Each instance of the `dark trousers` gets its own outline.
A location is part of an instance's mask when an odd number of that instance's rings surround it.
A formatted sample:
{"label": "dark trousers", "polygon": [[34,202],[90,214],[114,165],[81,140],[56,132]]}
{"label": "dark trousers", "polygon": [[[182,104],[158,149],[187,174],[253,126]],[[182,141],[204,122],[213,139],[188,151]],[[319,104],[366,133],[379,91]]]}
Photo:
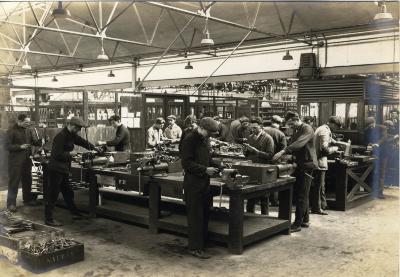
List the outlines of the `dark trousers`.
{"label": "dark trousers", "polygon": [[299,226],[303,223],[309,223],[309,194],[312,181],[312,170],[302,168],[298,167],[295,173],[296,180],[295,185],[295,203],[296,207],[294,224]]}
{"label": "dark trousers", "polygon": [[326,171],[318,170],[314,172],[314,184],[312,187],[311,185],[310,194],[311,209],[313,212],[317,212],[327,207],[325,191],[325,181]]}
{"label": "dark trousers", "polygon": [[193,188],[193,184],[185,185],[184,183],[185,200],[186,204],[188,227],[188,248],[191,250],[203,250],[207,239],[208,227],[210,208],[212,205],[212,197],[209,185],[201,189]]}
{"label": "dark trousers", "polygon": [[11,205],[16,205],[16,200],[18,191],[19,183],[22,182],[23,202],[29,202],[35,198],[31,192],[32,180],[32,161],[28,158],[23,161],[19,163],[9,163],[8,174],[9,178],[7,200],[7,208]]}
{"label": "dark trousers", "polygon": [[269,201],[269,194],[265,195],[267,196],[255,198],[249,199],[248,198],[246,205],[246,211],[250,213],[254,213],[255,211],[255,206],[258,201],[260,202],[261,214],[266,215],[268,215]]}
{"label": "dark trousers", "polygon": [[76,212],[77,209],[74,203],[74,193],[69,183],[69,175],[54,171],[48,169],[48,181],[46,189],[44,190],[45,206],[45,220],[53,220],[53,212],[60,190],[62,194],[65,202],[67,206],[71,212]]}
{"label": "dark trousers", "polygon": [[374,166],[372,174],[368,182],[372,182],[372,195],[376,197],[383,194],[384,187],[384,183],[386,171],[387,163],[388,160],[386,156],[387,152],[378,149],[374,151],[372,153],[378,157],[378,159],[374,161]]}

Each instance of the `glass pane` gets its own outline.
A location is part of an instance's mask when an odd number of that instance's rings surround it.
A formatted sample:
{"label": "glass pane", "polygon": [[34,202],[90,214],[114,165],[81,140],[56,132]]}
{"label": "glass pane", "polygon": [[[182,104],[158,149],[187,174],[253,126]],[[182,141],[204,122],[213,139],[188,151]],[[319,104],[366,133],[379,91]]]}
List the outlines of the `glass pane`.
{"label": "glass pane", "polygon": [[300,115],[301,117],[306,116],[308,116],[310,112],[310,108],[308,104],[303,105],[303,103],[300,107]]}
{"label": "glass pane", "polygon": [[318,107],[318,103],[310,103],[310,113],[309,115],[314,117],[318,117],[319,111]]}
{"label": "glass pane", "polygon": [[349,109],[347,117],[346,127],[351,130],[356,130],[357,128],[357,121],[358,107],[358,103],[350,103],[349,105]]}
{"label": "glass pane", "polygon": [[342,127],[347,129],[346,122],[346,103],[336,103],[335,106],[335,116],[337,116],[340,120],[340,121],[346,125]]}
{"label": "glass pane", "polygon": [[377,112],[377,105],[366,105],[365,108],[365,118],[367,117],[371,117],[371,116],[376,118]]}

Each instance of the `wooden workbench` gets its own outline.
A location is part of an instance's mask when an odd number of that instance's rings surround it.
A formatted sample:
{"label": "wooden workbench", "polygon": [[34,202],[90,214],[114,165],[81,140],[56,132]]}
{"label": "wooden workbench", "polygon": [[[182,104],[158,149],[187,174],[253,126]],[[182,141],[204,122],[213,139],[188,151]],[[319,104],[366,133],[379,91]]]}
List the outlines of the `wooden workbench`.
{"label": "wooden workbench", "polygon": [[[89,183],[89,191],[77,192],[76,197],[77,206],[88,211],[91,216],[103,216],[113,219],[122,220],[149,227],[149,232],[156,233],[161,230],[187,235],[186,207],[181,199],[183,188],[183,173],[172,173],[167,176],[141,177],[141,183],[149,187],[149,196],[139,195],[121,191],[113,191],[98,187],[96,175],[111,176],[131,182],[139,177],[126,172],[107,169],[85,169],[86,179]],[[228,245],[230,252],[236,254],[241,254],[245,246],[278,233],[290,234],[293,187],[295,177],[279,178],[276,182],[258,185],[247,185],[241,188],[229,189],[218,180],[212,178],[211,185],[213,196],[219,195],[222,189],[223,194],[229,197],[229,209],[212,209],[210,214],[209,229],[209,239],[218,242]],[[244,213],[244,199],[258,198],[272,192],[279,192],[279,210],[278,217]],[[173,215],[159,218],[160,210],[171,211]],[[161,196],[167,196],[172,197],[175,193],[177,201],[161,200]],[[99,201],[99,194],[104,195],[104,199]],[[113,196],[106,198],[105,195]],[[82,201],[82,197],[87,199]],[[77,168],[73,170],[81,170]]]}
{"label": "wooden workbench", "polygon": [[[280,233],[290,234],[292,199],[294,177],[280,178],[275,182],[266,184],[256,185],[247,185],[241,188],[233,189],[224,188],[224,194],[229,195],[229,208],[227,212],[215,212],[210,214],[209,233],[209,239],[227,244],[231,253],[236,254],[242,254],[244,246],[269,237],[275,234]],[[181,214],[175,214],[171,217],[159,218],[160,202],[162,191],[169,187],[183,187],[183,178],[182,174],[171,174],[166,177],[155,177],[149,184],[150,193],[149,200],[149,232],[156,233],[160,230],[171,231],[187,235],[187,225],[186,216]],[[256,198],[277,191],[279,192],[279,214],[277,218],[260,215],[244,213],[244,199]],[[220,187],[219,183],[212,180],[211,187]],[[217,221],[215,225],[213,219]]]}
{"label": "wooden workbench", "polygon": [[328,208],[332,209],[342,211],[355,207],[372,199],[372,187],[367,181],[368,176],[372,173],[373,170],[375,157],[370,157],[368,161],[360,162],[356,165],[349,165],[336,161],[329,164],[329,169],[326,176],[326,191]]}

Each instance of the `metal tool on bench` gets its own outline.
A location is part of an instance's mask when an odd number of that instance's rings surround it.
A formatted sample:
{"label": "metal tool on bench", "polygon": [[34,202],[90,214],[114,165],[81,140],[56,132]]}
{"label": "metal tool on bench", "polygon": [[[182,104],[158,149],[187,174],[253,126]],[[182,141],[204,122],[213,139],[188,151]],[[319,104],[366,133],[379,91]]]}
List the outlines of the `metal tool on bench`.
{"label": "metal tool on bench", "polygon": [[297,165],[295,163],[285,164],[279,164],[277,165],[273,164],[269,164],[253,163],[250,161],[245,161],[241,162],[233,163],[232,167],[237,169],[240,174],[247,175],[250,177],[250,182],[256,184],[264,184],[274,182],[279,178],[287,177],[294,173]]}
{"label": "metal tool on bench", "polygon": [[180,163],[180,159],[177,157],[164,154],[162,152],[148,151],[143,152],[137,152],[131,153],[131,168],[132,174],[137,174],[137,172],[141,172],[147,175],[151,175],[163,173],[168,174],[166,173],[181,172],[182,168]]}
{"label": "metal tool on bench", "polygon": [[240,174],[246,175],[250,177],[250,181],[253,183],[257,183],[262,184],[273,182],[277,180],[278,176],[278,169],[276,165],[256,163],[252,163],[251,161],[245,161],[243,162],[238,162],[233,164],[232,167],[233,168],[237,169]]}
{"label": "metal tool on bench", "polygon": [[297,164],[296,163],[292,163],[290,164],[280,164],[276,165],[278,170],[278,178],[282,178],[291,176],[294,173],[297,166]]}
{"label": "metal tool on bench", "polygon": [[229,188],[233,189],[242,187],[248,183],[250,179],[249,176],[239,174],[238,170],[233,168],[226,168],[221,171],[220,174],[222,180],[228,187]]}

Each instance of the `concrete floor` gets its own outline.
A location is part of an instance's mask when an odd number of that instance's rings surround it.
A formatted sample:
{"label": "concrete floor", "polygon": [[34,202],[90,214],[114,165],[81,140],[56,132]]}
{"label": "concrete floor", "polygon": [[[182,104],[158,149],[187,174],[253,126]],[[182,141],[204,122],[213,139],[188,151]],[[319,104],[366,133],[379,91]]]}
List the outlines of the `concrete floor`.
{"label": "concrete floor", "polygon": [[[330,211],[328,216],[311,215],[311,228],[290,235],[279,235],[246,248],[242,256],[231,255],[225,247],[215,246],[209,249],[214,258],[207,260],[200,260],[185,254],[186,238],[168,234],[151,235],[143,228],[100,218],[91,220],[72,221],[67,211],[57,207],[55,217],[65,223],[64,229],[67,235],[85,243],[85,261],[41,274],[39,276],[69,276],[73,277],[128,276],[258,276],[380,276],[399,276],[399,188],[390,188],[385,190],[386,200],[375,200],[345,212]],[[4,259],[0,259],[0,276],[14,277],[37,276]],[[19,207],[17,215],[39,222],[42,222],[43,207]],[[0,193],[0,205],[4,208],[6,192]]]}

